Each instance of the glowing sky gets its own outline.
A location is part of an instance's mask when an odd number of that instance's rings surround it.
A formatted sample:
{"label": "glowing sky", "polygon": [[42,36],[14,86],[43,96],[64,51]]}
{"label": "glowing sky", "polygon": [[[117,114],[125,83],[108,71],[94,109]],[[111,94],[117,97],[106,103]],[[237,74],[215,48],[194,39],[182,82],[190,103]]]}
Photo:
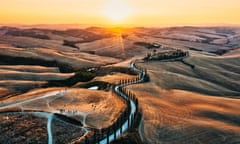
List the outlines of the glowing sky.
{"label": "glowing sky", "polygon": [[[75,23],[84,24],[93,24],[110,25],[116,23],[113,18],[109,17],[105,10],[109,8],[109,3],[115,3],[112,1],[120,1],[125,5],[120,7],[124,11],[122,7],[127,6],[127,9],[132,11],[124,15],[124,19],[120,14],[121,19],[118,23],[141,26],[172,25],[195,25],[240,24],[240,0],[0,0],[0,23],[3,24],[71,24]],[[118,12],[114,12],[119,15],[119,8],[111,8],[114,10],[118,9]]]}

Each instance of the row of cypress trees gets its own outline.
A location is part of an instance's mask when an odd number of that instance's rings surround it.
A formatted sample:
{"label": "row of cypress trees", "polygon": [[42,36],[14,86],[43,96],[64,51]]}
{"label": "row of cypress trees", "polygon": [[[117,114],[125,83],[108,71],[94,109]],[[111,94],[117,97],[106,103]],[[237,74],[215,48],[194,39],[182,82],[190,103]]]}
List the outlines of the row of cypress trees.
{"label": "row of cypress trees", "polygon": [[[114,135],[114,139],[115,141],[118,137],[117,138],[117,133],[120,133],[120,137],[123,133],[123,129],[122,128],[123,124],[127,121],[128,127],[127,129],[134,128],[138,127],[142,114],[142,109],[139,109],[139,102],[137,96],[132,92],[125,87],[125,86],[133,84],[147,81],[146,77],[148,77],[146,69],[143,69],[135,65],[133,66],[141,72],[134,78],[132,79],[126,79],[120,80],[120,82],[114,86],[113,87],[113,93],[118,95],[121,99],[127,106],[126,108],[114,123],[110,126],[109,127],[97,130],[92,130],[94,131],[94,135],[92,137],[86,138],[84,142],[81,143],[86,144],[90,144],[94,143],[99,144],[101,140],[105,139],[106,137],[107,141],[106,144],[110,144],[109,136]],[[135,104],[136,108],[136,110],[132,115],[131,112],[131,101]],[[115,89],[116,86],[119,86],[119,90],[121,93],[116,92]],[[124,96],[121,95],[122,92]],[[120,132],[117,131],[119,130]]]}

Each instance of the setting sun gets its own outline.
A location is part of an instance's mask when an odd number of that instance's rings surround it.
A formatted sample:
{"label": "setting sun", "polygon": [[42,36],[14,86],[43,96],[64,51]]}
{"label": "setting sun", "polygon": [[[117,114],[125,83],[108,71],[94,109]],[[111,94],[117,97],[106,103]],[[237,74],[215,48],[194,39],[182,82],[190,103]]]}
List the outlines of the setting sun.
{"label": "setting sun", "polygon": [[0,24],[53,24],[81,24],[105,26],[123,24],[135,26],[171,26],[194,25],[240,25],[240,0],[230,0],[226,1],[222,0],[216,0],[212,1],[206,0],[183,0],[180,2],[176,0],[171,0],[167,1],[161,0],[149,0],[145,1],[133,0],[103,0],[105,1],[97,0],[62,0],[58,1],[54,0],[51,1],[47,0],[10,0],[6,1],[2,0],[0,7]]}
{"label": "setting sun", "polygon": [[111,0],[111,1],[108,2],[110,3],[107,3],[104,9],[104,15],[106,16],[114,22],[118,23],[122,23],[132,12],[132,9],[131,8],[126,2],[122,1],[115,0]]}

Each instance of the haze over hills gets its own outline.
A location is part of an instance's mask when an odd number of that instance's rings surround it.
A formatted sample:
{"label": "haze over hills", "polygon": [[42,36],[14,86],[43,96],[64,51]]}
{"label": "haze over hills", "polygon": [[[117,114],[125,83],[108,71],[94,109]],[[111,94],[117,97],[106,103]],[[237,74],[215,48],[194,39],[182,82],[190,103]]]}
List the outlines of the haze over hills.
{"label": "haze over hills", "polygon": [[[146,28],[142,27],[124,28],[85,27],[79,28],[74,26],[68,27],[60,24],[59,29],[52,29],[47,26],[25,27],[16,27],[4,26],[0,27],[0,111],[4,112],[23,110],[50,112],[66,112],[66,116],[72,118],[93,129],[101,129],[112,125],[123,112],[127,105],[117,96],[112,93],[111,87],[123,79],[134,79],[137,73],[128,67],[131,60],[137,60],[136,65],[147,69],[150,81],[146,83],[132,85],[127,87],[134,93],[139,100],[139,105],[143,112],[143,116],[138,130],[140,139],[143,143],[176,143],[180,144],[197,143],[240,143],[239,115],[240,93],[240,27],[190,27]],[[23,127],[15,125],[20,132],[25,132],[21,139],[13,138],[19,136],[11,129],[5,130],[6,125],[13,125],[14,121],[7,121],[7,114],[0,114],[0,127],[1,133],[5,132],[8,137],[13,137],[10,142],[24,143],[32,129],[26,129],[26,125],[35,126],[31,123],[25,123]],[[189,55],[183,58],[166,61],[141,61],[146,56],[175,50],[188,51]],[[38,126],[45,125],[50,118],[46,116],[44,122],[39,122],[36,117],[32,116]],[[76,134],[78,130],[73,130],[71,140],[81,136],[84,132]],[[45,142],[47,133],[46,128],[41,128],[40,132]],[[61,129],[66,130],[66,124],[55,123],[54,127],[60,125]],[[68,136],[63,134],[61,138],[54,137],[56,143]],[[10,119],[23,119],[17,115],[9,116]],[[97,91],[86,89],[95,86],[99,87]],[[132,139],[131,134],[136,132],[129,133],[124,139]],[[29,99],[34,99],[33,101],[21,102]],[[25,116],[27,120],[31,121],[29,116]],[[35,143],[38,136],[34,134]],[[47,95],[54,92],[53,97]]]}

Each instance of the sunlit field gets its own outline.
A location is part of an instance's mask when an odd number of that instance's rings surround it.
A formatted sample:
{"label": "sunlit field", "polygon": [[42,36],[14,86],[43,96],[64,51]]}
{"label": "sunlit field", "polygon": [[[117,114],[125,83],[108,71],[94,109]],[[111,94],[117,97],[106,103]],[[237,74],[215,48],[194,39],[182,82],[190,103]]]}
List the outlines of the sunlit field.
{"label": "sunlit field", "polygon": [[53,144],[65,143],[72,144],[182,144],[240,144],[240,64],[240,2],[236,0],[223,1],[219,0],[214,1],[200,0],[193,1],[187,0],[178,1],[174,0],[167,1],[157,0],[140,1],[134,0],[107,0],[103,1],[95,0],[74,0],[48,1],[17,0],[13,1],[2,1],[0,7],[0,144],[24,144],[28,143]]}

